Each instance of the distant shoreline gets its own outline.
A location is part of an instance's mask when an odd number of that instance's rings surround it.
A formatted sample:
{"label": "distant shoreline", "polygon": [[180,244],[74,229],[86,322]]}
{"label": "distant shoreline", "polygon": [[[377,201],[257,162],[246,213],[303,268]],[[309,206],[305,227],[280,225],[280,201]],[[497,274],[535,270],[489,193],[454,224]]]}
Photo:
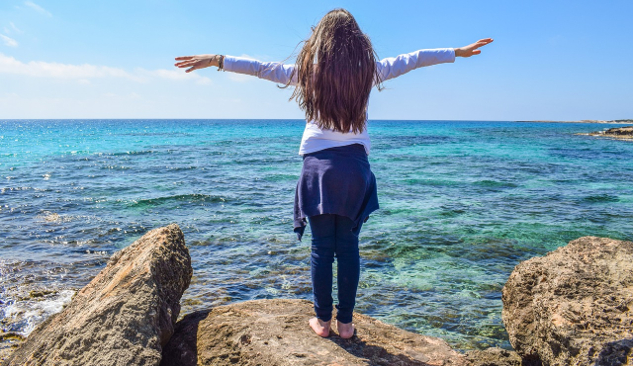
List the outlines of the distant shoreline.
{"label": "distant shoreline", "polygon": [[625,120],[614,120],[610,121],[600,120],[587,120],[567,121],[545,120],[518,121],[513,121],[516,122],[540,123],[589,123],[594,124],[598,123],[603,124],[633,124],[633,119],[627,119]]}

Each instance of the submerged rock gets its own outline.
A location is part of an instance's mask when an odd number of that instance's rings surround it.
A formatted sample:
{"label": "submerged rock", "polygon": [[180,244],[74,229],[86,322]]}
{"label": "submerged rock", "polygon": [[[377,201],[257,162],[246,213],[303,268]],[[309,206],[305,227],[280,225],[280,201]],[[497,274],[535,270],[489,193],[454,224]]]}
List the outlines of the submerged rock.
{"label": "submerged rock", "polygon": [[602,131],[592,132],[588,135],[595,136],[601,136],[617,138],[624,139],[633,139],[633,126],[627,126],[625,127],[613,128]]}
{"label": "submerged rock", "polygon": [[190,282],[192,274],[191,259],[181,231],[177,225],[173,224],[149,232],[129,246],[113,254],[107,265],[89,284],[84,287],[60,313],[55,314],[39,325],[19,348],[6,359],[3,365],[159,365],[162,349],[171,336],[180,310],[180,298]]}
{"label": "submerged rock", "polygon": [[360,314],[354,314],[354,321],[358,333],[349,340],[342,339],[333,332],[329,338],[322,338],[313,333],[307,322],[314,313],[312,303],[304,300],[254,300],[197,312],[188,315],[176,324],[176,331],[163,351],[162,366],[229,365],[383,365],[387,366],[470,365],[466,357],[455,351],[443,340],[408,332]]}
{"label": "submerged rock", "polygon": [[544,365],[624,365],[633,363],[633,242],[594,237],[582,237],[542,257],[533,258],[516,266],[503,289],[502,301],[504,305],[502,315],[512,346],[528,363],[542,361]]}

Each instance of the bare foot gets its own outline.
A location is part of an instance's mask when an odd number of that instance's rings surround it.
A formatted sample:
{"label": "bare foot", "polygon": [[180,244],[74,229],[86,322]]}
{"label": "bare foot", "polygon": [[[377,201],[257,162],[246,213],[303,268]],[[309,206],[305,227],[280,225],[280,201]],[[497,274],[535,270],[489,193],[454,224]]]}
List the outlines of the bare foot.
{"label": "bare foot", "polygon": [[342,323],[337,320],[337,326],[338,332],[340,337],[344,339],[348,339],[352,337],[354,334],[355,329],[353,324],[351,323],[353,322],[347,323]]}
{"label": "bare foot", "polygon": [[325,322],[324,322],[319,319],[315,317],[309,320],[309,324],[316,334],[322,337],[328,337],[330,332],[330,327],[331,321]]}

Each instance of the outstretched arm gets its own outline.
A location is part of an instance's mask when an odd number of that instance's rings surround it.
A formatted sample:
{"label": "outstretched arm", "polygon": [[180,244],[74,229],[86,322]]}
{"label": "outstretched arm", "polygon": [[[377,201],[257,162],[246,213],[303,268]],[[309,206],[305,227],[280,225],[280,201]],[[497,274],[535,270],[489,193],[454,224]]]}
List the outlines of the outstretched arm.
{"label": "outstretched arm", "polygon": [[381,81],[392,79],[418,68],[443,63],[452,63],[455,59],[455,53],[453,48],[446,48],[444,49],[426,49],[420,50],[406,54],[402,54],[396,57],[386,58],[376,63],[377,65],[378,71],[381,77]]}
{"label": "outstretched arm", "polygon": [[377,63],[378,70],[381,76],[381,80],[384,81],[397,77],[415,69],[422,67],[445,63],[450,63],[454,62],[456,57],[469,57],[481,53],[478,48],[488,44],[494,40],[488,38],[464,47],[458,48],[426,49],[420,50],[410,53],[400,55],[396,57],[388,58],[382,60]]}
{"label": "outstretched arm", "polygon": [[282,84],[288,84],[292,77],[291,85],[296,84],[296,74],[293,77],[294,65],[287,65],[276,62],[263,62],[241,57],[213,55],[200,55],[194,56],[177,57],[176,60],[181,61],[174,65],[180,68],[188,68],[185,72],[190,72],[196,70],[212,66],[219,67],[221,61],[223,64],[222,70],[233,72],[256,76],[259,78],[268,80]]}

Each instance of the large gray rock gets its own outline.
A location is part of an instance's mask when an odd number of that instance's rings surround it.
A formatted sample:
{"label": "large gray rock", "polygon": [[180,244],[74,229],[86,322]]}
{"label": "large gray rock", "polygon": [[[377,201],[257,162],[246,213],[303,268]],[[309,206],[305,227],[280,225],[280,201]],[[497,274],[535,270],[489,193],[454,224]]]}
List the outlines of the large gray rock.
{"label": "large gray rock", "polygon": [[533,258],[516,266],[503,289],[502,299],[504,304],[502,316],[512,346],[526,361],[542,361],[544,365],[616,365],[633,364],[633,242],[594,237],[582,237],[542,257]]}
{"label": "large gray rock", "polygon": [[162,366],[229,365],[329,365],[333,366],[362,365],[378,365],[391,366],[468,365],[466,358],[454,350],[443,340],[408,332],[360,314],[353,315],[358,334],[349,340],[340,339],[335,333],[328,338],[322,338],[313,333],[308,324],[309,318],[313,316],[313,307],[311,302],[303,300],[256,300],[214,308],[189,314],[177,323],[175,333],[164,349]]}
{"label": "large gray rock", "polygon": [[166,227],[153,230],[129,246],[115,253],[110,259],[107,265],[89,284],[83,288],[61,312],[52,316],[38,326],[18,349],[10,355],[3,365],[75,365],[79,366],[102,365],[159,365],[162,349],[172,335],[180,309],[179,300],[190,282],[192,274],[191,259],[181,231],[177,225],[173,224]]}

